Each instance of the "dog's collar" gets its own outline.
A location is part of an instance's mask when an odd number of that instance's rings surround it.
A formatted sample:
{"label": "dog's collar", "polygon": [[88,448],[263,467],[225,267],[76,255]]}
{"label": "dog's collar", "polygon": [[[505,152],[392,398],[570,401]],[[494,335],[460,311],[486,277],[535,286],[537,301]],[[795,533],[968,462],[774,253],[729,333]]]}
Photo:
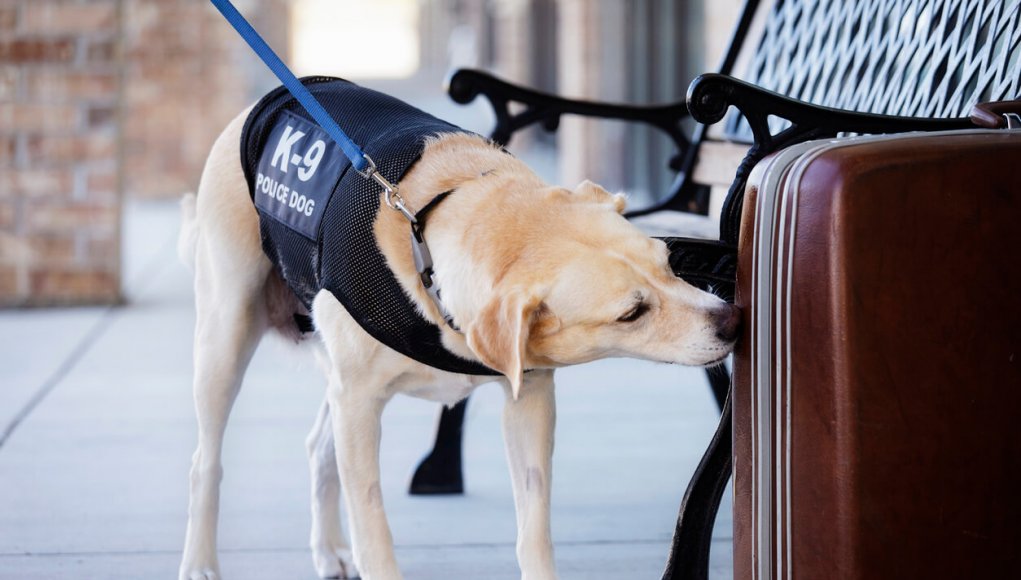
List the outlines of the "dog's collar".
{"label": "dog's collar", "polygon": [[[426,219],[439,204],[456,191],[456,188],[439,193],[417,212],[412,214],[403,203],[403,198],[396,207],[409,222],[411,227],[411,242],[414,261],[419,278],[430,299],[434,303],[448,327],[461,334],[460,328],[454,321],[453,315],[442,302],[439,284],[435,274],[430,250],[424,236]],[[488,176],[495,173],[496,169],[488,169],[480,174],[476,179]]]}
{"label": "dog's collar", "polygon": [[459,333],[460,329],[454,322],[453,316],[442,302],[439,285],[433,267],[433,263],[430,250],[424,236],[424,231],[428,215],[444,200],[456,190],[452,189],[437,195],[422,208],[410,219],[412,252],[417,273],[430,299],[436,306],[448,327]]}

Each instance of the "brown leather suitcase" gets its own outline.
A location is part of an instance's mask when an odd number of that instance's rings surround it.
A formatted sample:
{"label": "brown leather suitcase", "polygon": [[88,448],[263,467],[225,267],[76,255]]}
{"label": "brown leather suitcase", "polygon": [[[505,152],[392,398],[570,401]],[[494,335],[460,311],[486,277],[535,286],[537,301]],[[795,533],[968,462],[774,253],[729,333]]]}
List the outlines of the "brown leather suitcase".
{"label": "brown leather suitcase", "polygon": [[739,248],[737,303],[744,309],[746,325],[734,364],[735,579],[1021,578],[1021,131],[975,131],[866,137],[805,143],[777,153],[759,163],[748,182]]}

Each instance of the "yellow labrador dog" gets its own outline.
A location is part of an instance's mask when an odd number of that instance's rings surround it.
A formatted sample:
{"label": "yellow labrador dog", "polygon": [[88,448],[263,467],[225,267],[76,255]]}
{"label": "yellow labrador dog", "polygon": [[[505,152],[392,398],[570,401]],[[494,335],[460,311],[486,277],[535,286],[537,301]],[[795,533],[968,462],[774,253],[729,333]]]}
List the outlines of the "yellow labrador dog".
{"label": "yellow labrador dog", "polygon": [[[422,284],[408,242],[408,221],[398,212],[381,207],[374,226],[377,245],[404,290],[424,316],[441,328],[443,345],[453,353],[497,370],[508,397],[503,422],[517,517],[517,555],[523,578],[544,579],[556,577],[550,533],[551,460],[554,434],[554,368],[610,357],[628,357],[690,365],[715,365],[731,352],[739,316],[735,308],[673,276],[664,244],[645,235],[621,216],[625,199],[586,181],[573,190],[547,185],[525,165],[482,138],[462,133],[435,137],[400,182],[400,191],[409,208],[423,208],[438,191],[457,191],[431,213],[427,236],[444,305],[461,330],[450,327]],[[191,471],[189,517],[180,579],[219,579],[216,544],[222,440],[227,420],[246,367],[261,336],[273,328],[292,335],[293,313],[302,309],[261,247],[259,218],[243,174],[237,148],[246,114],[229,123],[210,151],[197,196],[186,196],[179,252],[194,267],[196,311],[194,392],[200,436]],[[329,291],[319,291],[309,309],[316,333],[302,342],[315,352],[329,383],[325,398],[307,442],[312,478],[312,549],[315,568],[321,577],[401,578],[382,501],[379,470],[380,418],[385,404],[399,392],[451,405],[494,377],[453,374],[422,364],[383,345],[368,334]],[[343,496],[353,541],[346,542],[338,510]]]}

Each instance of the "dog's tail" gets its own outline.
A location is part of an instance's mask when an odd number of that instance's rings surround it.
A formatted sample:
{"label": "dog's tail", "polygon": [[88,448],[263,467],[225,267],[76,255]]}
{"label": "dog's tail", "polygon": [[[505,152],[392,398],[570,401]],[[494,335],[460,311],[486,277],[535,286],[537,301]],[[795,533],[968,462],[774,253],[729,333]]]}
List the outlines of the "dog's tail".
{"label": "dog's tail", "polygon": [[197,198],[195,194],[190,192],[183,195],[180,203],[181,211],[181,226],[178,239],[177,247],[179,259],[190,269],[194,272],[198,232],[196,216],[196,206]]}

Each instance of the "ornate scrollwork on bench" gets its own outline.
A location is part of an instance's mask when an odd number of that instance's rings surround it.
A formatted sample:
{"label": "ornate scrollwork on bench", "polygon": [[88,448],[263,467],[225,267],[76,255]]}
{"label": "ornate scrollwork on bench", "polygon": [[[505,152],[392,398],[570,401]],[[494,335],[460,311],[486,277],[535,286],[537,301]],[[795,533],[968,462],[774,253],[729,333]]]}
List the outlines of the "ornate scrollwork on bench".
{"label": "ornate scrollwork on bench", "polygon": [[735,246],[718,241],[675,237],[662,238],[666,244],[670,253],[669,260],[671,268],[677,276],[698,287],[705,289],[711,289],[716,293],[728,299],[732,299],[734,290],[734,282],[736,278],[737,255]]}

